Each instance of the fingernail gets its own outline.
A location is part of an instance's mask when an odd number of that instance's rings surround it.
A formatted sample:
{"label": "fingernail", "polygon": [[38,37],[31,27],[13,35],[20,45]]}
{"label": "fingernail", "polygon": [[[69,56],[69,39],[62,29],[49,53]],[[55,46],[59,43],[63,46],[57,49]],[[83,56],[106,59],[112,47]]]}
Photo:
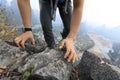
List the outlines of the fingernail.
{"label": "fingernail", "polygon": [[63,46],[58,47],[61,49],[62,47]]}

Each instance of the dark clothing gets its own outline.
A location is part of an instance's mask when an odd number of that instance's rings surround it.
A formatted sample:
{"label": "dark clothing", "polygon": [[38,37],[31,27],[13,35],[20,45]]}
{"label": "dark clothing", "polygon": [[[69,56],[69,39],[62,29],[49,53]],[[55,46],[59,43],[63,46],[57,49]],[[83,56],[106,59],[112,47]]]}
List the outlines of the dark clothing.
{"label": "dark clothing", "polygon": [[65,2],[65,0],[59,0],[59,3],[61,3]]}
{"label": "dark clothing", "polygon": [[67,13],[68,2],[72,0],[65,0],[62,2],[59,1],[61,0],[48,0],[50,1],[51,13],[52,20],[55,20],[56,15],[56,11],[58,3],[63,3],[64,1],[64,8],[63,8],[65,13]]}
{"label": "dark clothing", "polygon": [[[51,8],[51,1],[49,0],[40,0],[40,19],[42,27],[45,40],[49,47],[53,46],[55,43],[54,36],[52,30],[52,20],[51,11],[52,13]],[[61,3],[58,3],[57,6],[59,8],[59,12],[64,26],[64,29],[62,35],[63,38],[66,38],[70,30],[70,24],[71,20],[72,10],[71,1],[69,1],[67,7],[67,12],[66,14],[64,10],[65,4],[65,2]],[[53,1],[53,7],[55,3],[54,4],[54,0]]]}

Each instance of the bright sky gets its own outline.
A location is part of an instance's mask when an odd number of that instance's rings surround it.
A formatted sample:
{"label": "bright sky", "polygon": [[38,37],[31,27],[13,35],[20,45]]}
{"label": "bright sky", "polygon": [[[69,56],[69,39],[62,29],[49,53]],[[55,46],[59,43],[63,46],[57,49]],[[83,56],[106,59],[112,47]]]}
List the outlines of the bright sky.
{"label": "bright sky", "polygon": [[93,23],[104,24],[111,26],[116,26],[120,25],[120,4],[119,6],[120,0],[85,0],[85,3],[83,16],[83,20]]}
{"label": "bright sky", "polygon": [[[116,26],[120,25],[120,7],[119,3],[120,5],[120,0],[85,0],[84,8],[83,17],[82,21],[86,21],[91,23],[100,24],[105,24],[112,27],[112,26]],[[40,10],[39,9],[39,5],[38,0],[31,0],[31,4],[32,8]],[[9,2],[12,0],[8,0]]]}

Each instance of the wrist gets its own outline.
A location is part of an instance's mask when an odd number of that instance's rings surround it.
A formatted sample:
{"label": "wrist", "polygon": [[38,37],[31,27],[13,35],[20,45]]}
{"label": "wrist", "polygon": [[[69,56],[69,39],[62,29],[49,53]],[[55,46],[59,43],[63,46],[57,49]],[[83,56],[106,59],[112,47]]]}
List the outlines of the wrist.
{"label": "wrist", "polygon": [[76,40],[76,34],[72,32],[70,32],[67,37],[68,38],[74,41]]}
{"label": "wrist", "polygon": [[24,30],[23,28],[24,32],[32,32],[32,28],[24,28]]}
{"label": "wrist", "polygon": [[75,39],[75,38],[68,36],[67,39],[69,39],[73,41],[74,43]]}

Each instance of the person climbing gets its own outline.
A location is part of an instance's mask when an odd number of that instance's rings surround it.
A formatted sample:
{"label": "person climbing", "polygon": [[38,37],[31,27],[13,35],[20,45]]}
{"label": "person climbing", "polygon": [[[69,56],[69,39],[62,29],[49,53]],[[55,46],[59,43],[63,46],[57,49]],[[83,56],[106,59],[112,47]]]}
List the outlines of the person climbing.
{"label": "person climbing", "polygon": [[[75,49],[74,44],[75,38],[76,40],[76,35],[78,31],[78,27],[79,28],[82,16],[84,0],[73,0],[73,11],[72,8],[72,1],[70,0],[39,0],[40,8],[40,19],[42,27],[45,40],[48,46],[48,47],[53,48],[55,44],[54,36],[52,30],[52,20],[55,20],[56,10],[58,7],[59,11],[64,27],[63,32],[61,34],[63,39],[60,43],[59,47],[61,50],[64,46],[66,47],[66,51],[64,56],[65,60],[67,57],[68,62],[73,62],[73,63],[78,60],[78,58]],[[34,45],[35,43],[35,42],[31,27],[31,9],[30,0],[16,0],[18,1],[18,5],[22,18],[25,32],[21,35],[15,38],[14,40],[17,46],[25,48],[25,44],[26,40],[30,39]]]}

